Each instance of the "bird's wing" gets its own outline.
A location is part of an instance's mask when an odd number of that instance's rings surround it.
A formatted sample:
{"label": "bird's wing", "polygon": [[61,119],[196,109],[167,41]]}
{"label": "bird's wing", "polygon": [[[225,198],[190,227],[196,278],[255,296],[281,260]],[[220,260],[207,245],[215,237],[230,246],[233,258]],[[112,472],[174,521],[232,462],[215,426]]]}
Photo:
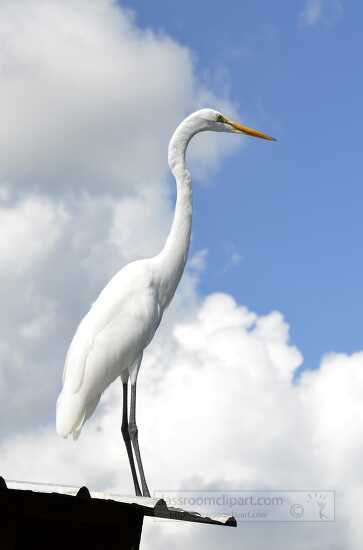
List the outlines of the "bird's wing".
{"label": "bird's wing", "polygon": [[149,343],[161,319],[161,314],[156,292],[149,271],[140,266],[141,262],[134,262],[119,272],[104,289],[80,324],[72,341],[66,357],[63,379],[63,384],[67,391],[74,393],[78,392],[82,386],[86,372],[91,371],[93,376],[102,376],[101,371],[104,377],[112,376],[113,369],[123,361],[127,363],[134,360]]}
{"label": "bird's wing", "polygon": [[86,317],[90,315],[92,309],[81,322],[76,331],[66,355],[65,363],[63,373],[63,386],[67,385],[67,389],[74,393],[77,393],[82,385],[87,357],[91,350],[97,333],[91,329],[90,324],[91,324]]}

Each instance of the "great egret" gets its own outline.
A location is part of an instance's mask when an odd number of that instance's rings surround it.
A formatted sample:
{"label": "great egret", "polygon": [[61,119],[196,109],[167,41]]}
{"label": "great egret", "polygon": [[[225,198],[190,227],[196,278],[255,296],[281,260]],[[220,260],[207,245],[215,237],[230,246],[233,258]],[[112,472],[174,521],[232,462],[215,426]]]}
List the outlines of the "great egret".
{"label": "great egret", "polygon": [[[200,131],[234,132],[270,140],[275,139],[263,133],[232,121],[213,109],[203,109],[193,113],[181,122],[170,140],[168,152],[168,163],[176,181],[177,195],[174,219],[165,244],[161,252],[153,257],[132,262],[121,269],[104,288],[78,327],[67,353],[63,377],[63,388],[57,402],[56,426],[58,434],[64,437],[71,435],[76,439],[86,421],[93,413],[104,390],[120,375],[123,386],[123,412],[121,429],[125,443],[132,474],[136,495],[141,495],[132,449],[133,446],[139,473],[143,496],[150,496],[145,477],[138,442],[138,431],[136,423],[136,382],[144,351],[151,341],[160,323],[164,311],[172,299],[182,275],[187,257],[190,239],[192,219],[192,200],[191,177],[186,167],[185,160],[186,149],[191,138]],[[130,415],[128,423],[128,379],[131,384],[131,396]]]}

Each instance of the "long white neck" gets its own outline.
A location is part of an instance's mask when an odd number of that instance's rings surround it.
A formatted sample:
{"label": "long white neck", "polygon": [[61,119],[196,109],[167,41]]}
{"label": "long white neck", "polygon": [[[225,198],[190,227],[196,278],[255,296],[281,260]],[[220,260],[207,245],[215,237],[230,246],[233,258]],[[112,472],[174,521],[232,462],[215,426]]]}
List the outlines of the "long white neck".
{"label": "long white neck", "polygon": [[176,180],[177,193],[174,217],[170,231],[163,249],[157,257],[160,268],[160,300],[162,307],[166,307],[171,300],[182,276],[187,258],[190,241],[192,221],[192,196],[191,177],[186,167],[185,160],[186,149],[190,140],[197,131],[185,121],[176,129],[169,144],[168,159],[170,168]]}

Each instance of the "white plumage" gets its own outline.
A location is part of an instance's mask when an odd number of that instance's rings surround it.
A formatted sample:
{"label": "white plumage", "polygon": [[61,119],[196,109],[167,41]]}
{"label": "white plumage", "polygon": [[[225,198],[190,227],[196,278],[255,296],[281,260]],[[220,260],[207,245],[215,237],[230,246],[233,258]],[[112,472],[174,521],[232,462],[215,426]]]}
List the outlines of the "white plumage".
{"label": "white plumage", "polygon": [[57,430],[60,435],[66,436],[72,433],[76,439],[84,423],[92,414],[103,392],[109,384],[122,374],[127,379],[128,371],[142,355],[143,350],[150,342],[161,320],[162,311],[159,305],[157,276],[154,259],[131,262],[115,275],[107,285],[80,324],[68,350],[63,377],[63,389],[57,404]]}
{"label": "white plumage", "polygon": [[[116,274],[102,291],[78,327],[67,353],[63,377],[63,387],[57,403],[56,425],[58,434],[64,437],[71,435],[76,439],[86,421],[93,413],[104,390],[119,376],[123,382],[124,396],[124,411],[122,429],[137,494],[141,494],[136,475],[130,441],[134,448],[144,496],[149,494],[143,471],[138,444],[135,413],[136,407],[136,381],[144,350],[151,341],[160,323],[164,311],[172,299],[183,272],[189,248],[192,214],[191,178],[185,164],[185,152],[191,137],[198,132],[205,130],[242,133],[271,140],[267,135],[231,121],[213,109],[202,109],[187,117],[177,128],[169,144],[169,165],[175,177],[177,186],[177,199],[173,223],[163,250],[155,257],[133,262],[127,265]],[[131,399],[130,424],[127,418],[127,381],[131,381]]]}

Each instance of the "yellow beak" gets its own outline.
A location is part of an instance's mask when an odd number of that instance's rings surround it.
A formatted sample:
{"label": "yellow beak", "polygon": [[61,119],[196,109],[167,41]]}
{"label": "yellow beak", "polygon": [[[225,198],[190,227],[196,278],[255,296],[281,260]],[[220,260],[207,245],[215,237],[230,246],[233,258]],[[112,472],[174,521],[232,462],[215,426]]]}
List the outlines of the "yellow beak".
{"label": "yellow beak", "polygon": [[271,141],[276,141],[276,138],[274,138],[264,133],[254,129],[250,128],[249,127],[232,121],[227,119],[227,123],[231,125],[233,128],[239,132],[255,137],[268,140]]}

